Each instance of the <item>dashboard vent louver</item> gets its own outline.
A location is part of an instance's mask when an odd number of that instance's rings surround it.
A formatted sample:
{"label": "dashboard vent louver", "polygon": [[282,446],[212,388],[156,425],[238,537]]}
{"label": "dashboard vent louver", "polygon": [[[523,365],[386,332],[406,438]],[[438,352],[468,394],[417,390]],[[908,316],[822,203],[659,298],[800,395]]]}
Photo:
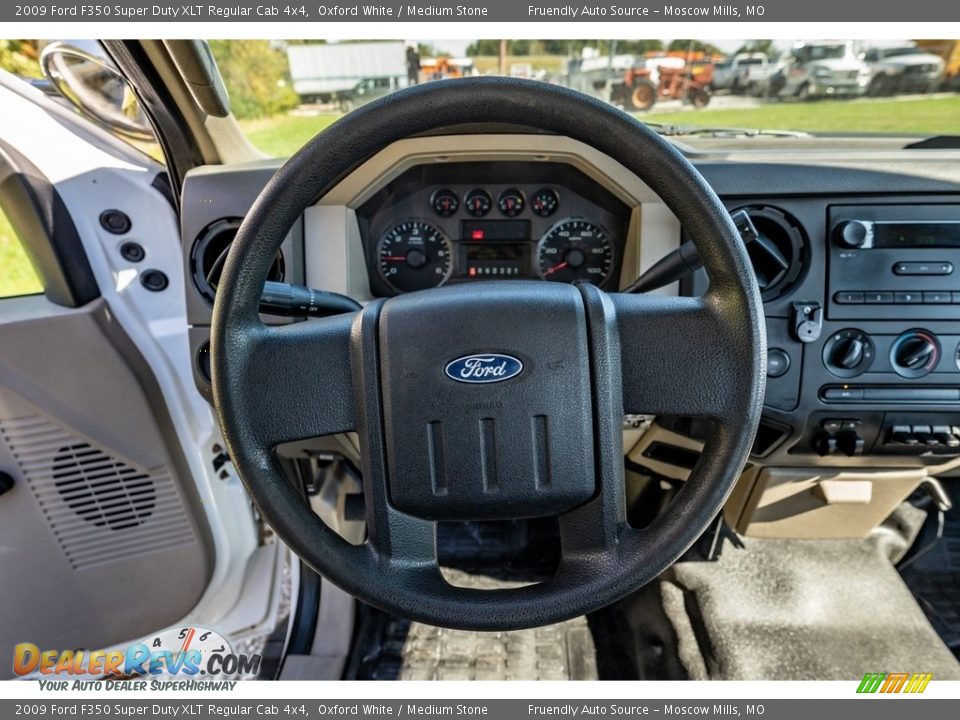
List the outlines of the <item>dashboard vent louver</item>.
{"label": "dashboard vent louver", "polygon": [[[191,253],[191,271],[196,288],[205,299],[212,304],[215,298],[216,291],[230,247],[242,222],[242,218],[225,218],[216,221],[207,226],[195,241]],[[284,280],[284,258],[279,250],[265,280],[281,282]]]}
{"label": "dashboard vent louver", "polygon": [[806,237],[801,225],[792,216],[777,208],[769,206],[749,206],[742,209],[747,211],[758,233],[758,239],[748,245],[748,252],[754,268],[762,299],[766,302],[784,296],[797,285],[807,264],[805,258],[808,248]]}

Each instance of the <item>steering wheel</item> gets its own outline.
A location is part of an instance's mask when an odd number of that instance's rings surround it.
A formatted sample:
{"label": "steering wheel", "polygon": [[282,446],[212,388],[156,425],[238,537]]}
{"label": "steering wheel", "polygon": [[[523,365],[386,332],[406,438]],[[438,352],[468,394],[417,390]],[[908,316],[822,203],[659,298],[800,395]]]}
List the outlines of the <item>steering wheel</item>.
{"label": "steering wheel", "polygon": [[[730,216],[703,178],[677,150],[632,117],[602,102],[558,86],[507,78],[475,78],[423,84],[398,92],[348,114],[314,138],[276,172],[244,219],[225,263],[214,306],[211,345],[212,376],[216,413],[236,471],[276,534],[313,569],[371,606],[438,626],[480,630],[507,630],[549,624],[596,610],[638,589],[673,563],[716,517],[747,459],[760,417],[765,375],[765,334],[760,296],[750,263]],[[393,142],[438,129],[474,124],[521,124],[581,141],[614,158],[649,185],[679,219],[698,249],[711,283],[703,297],[668,297],[605,293],[593,286],[518,280],[440,287],[371,302],[357,313],[275,327],[262,325],[257,308],[268,269],[285,235],[304,211],[357,166]],[[557,516],[561,554],[555,574],[544,582],[508,589],[482,590],[452,586],[441,575],[436,552],[436,522],[501,519]],[[668,508],[641,530],[626,521],[622,429],[625,412],[697,417],[713,421],[700,460]],[[285,476],[274,449],[283,442],[356,430],[360,439],[367,537],[361,545],[349,544],[317,518]]]}

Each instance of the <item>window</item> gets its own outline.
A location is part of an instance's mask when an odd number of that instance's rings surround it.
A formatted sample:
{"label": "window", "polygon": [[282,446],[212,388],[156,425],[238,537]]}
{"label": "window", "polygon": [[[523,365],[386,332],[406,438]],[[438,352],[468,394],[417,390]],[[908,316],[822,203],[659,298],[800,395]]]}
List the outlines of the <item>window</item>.
{"label": "window", "polygon": [[43,293],[43,288],[37,275],[7,217],[0,206],[0,298],[6,298],[18,296]]}

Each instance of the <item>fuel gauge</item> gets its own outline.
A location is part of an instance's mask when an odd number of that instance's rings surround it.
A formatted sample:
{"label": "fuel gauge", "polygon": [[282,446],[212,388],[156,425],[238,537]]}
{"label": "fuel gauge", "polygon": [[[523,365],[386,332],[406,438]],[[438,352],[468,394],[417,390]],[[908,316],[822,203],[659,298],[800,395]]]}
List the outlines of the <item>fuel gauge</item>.
{"label": "fuel gauge", "polygon": [[531,208],[534,213],[541,217],[548,217],[554,214],[559,206],[559,197],[555,190],[548,188],[540,188],[533,197],[531,204]]}

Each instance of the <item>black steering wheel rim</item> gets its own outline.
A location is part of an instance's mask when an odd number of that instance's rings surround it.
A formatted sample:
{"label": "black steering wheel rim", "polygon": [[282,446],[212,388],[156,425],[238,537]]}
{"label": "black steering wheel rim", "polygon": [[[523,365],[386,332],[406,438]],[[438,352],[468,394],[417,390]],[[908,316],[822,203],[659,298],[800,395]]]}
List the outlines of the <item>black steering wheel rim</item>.
{"label": "black steering wheel rim", "polygon": [[[619,599],[658,575],[689,547],[720,510],[747,459],[760,416],[764,385],[765,335],[760,296],[749,260],[727,211],[699,173],[674,147],[631,117],[599,101],[557,86],[506,78],[474,78],[416,86],[381,99],[346,116],[310,141],[275,174],[243,221],[224,268],[215,303],[211,339],[211,366],[216,413],[231,457],[242,480],[272,528],[307,564],[352,594],[377,607],[435,625],[490,630],[542,625],[589,612]],[[711,282],[704,298],[663,298],[601,293],[590,285],[569,291],[541,288],[554,283],[504,283],[489,290],[521,300],[544,293],[546,303],[579,303],[590,332],[589,347],[595,427],[596,494],[587,502],[560,515],[563,560],[555,576],[547,582],[509,590],[479,591],[447,585],[438,570],[431,522],[394,508],[385,478],[390,474],[383,444],[383,406],[378,344],[384,341],[379,325],[412,305],[401,298],[371,303],[363,312],[279,328],[262,326],[258,316],[260,292],[276,250],[301,214],[361,163],[396,141],[448,126],[519,123],[580,141],[619,161],[659,195],[695,242]],[[714,429],[686,485],[661,516],[641,531],[625,524],[619,414],[643,410],[650,413],[695,415],[713,420]],[[370,538],[362,545],[349,545],[319,520],[287,481],[274,448],[283,441],[357,429],[370,446],[364,449],[365,497]],[[414,292],[425,302],[455,302],[462,287]]]}

